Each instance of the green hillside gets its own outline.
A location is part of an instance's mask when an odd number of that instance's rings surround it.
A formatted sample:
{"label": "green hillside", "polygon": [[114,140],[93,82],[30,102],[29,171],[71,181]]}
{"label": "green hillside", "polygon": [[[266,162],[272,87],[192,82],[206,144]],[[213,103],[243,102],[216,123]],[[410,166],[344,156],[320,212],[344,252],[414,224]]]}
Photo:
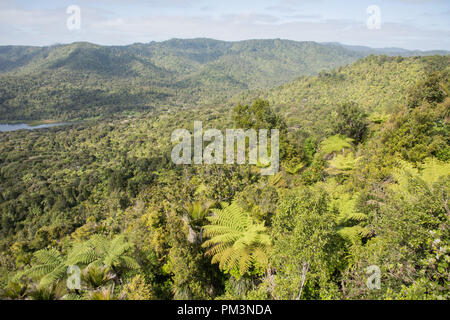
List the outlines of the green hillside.
{"label": "green hillside", "polygon": [[294,81],[278,87],[272,90],[246,93],[233,101],[237,103],[240,98],[249,101],[258,97],[268,100],[276,109],[282,111],[286,116],[290,126],[304,129],[326,127],[333,121],[334,113],[338,105],[347,102],[355,102],[366,112],[375,118],[383,118],[383,115],[390,114],[407,102],[409,89],[422,80],[431,72],[449,70],[450,56],[414,57],[410,58],[379,56],[369,56],[349,66],[339,68],[332,71],[321,72],[319,75],[311,77],[302,77]]}
{"label": "green hillside", "polygon": [[298,42],[282,40],[253,40],[238,42],[226,42],[208,39],[198,39],[186,40],[174,39],[165,42],[133,45],[121,47],[106,47],[85,43],[78,43],[41,48],[35,47],[0,47],[0,121],[55,119],[64,120],[91,117],[125,111],[138,111],[179,106],[191,108],[195,104],[221,101],[245,90],[274,87],[303,75],[311,75],[353,62],[367,54],[352,51],[336,45],[323,45],[311,42]]}
{"label": "green hillside", "polygon": [[[117,47],[108,47],[85,43],[44,47],[0,47],[0,122],[55,119],[60,120],[71,120],[134,111],[138,112],[175,107],[192,107],[199,104],[217,104],[247,90],[267,89],[307,75],[315,75],[322,71],[350,64],[372,53],[379,54],[384,51],[347,47],[335,44],[323,44],[282,40],[252,40],[237,42],[227,42],[208,39],[174,40]],[[404,50],[398,55],[408,55],[412,53]]]}
{"label": "green hillside", "polygon": [[298,42],[278,40],[257,40],[238,42],[225,42],[207,39],[179,40],[175,39],[160,43],[138,44],[121,47],[104,47],[87,43],[79,43],[42,48],[28,47],[0,47],[0,85],[0,121],[48,119],[69,119],[90,117],[122,111],[144,111],[156,107],[189,106],[221,100],[248,89],[266,88],[286,82],[299,76],[313,74],[355,61],[363,55],[339,47],[322,45],[310,42]]}

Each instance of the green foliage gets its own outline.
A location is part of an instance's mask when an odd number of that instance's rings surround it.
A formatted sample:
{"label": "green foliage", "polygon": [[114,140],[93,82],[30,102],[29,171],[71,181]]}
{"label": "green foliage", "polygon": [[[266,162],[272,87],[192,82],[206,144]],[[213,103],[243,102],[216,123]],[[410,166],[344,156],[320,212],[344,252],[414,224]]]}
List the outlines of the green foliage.
{"label": "green foliage", "polygon": [[80,264],[99,268],[104,266],[107,271],[115,271],[117,274],[117,268],[139,269],[140,266],[135,259],[127,254],[132,247],[132,243],[125,240],[124,236],[117,236],[111,240],[104,236],[100,235],[95,235],[89,240],[79,244],[75,244],[69,254],[67,263],[70,265],[75,265]]}
{"label": "green foliage", "polygon": [[347,149],[351,149],[352,147],[352,143],[354,140],[350,138],[343,136],[339,135],[335,135],[335,136],[330,137],[324,141],[320,144],[320,149],[323,154],[328,155],[332,153],[339,152],[343,152]]}
{"label": "green foliage", "polygon": [[251,218],[249,213],[244,211],[235,201],[231,205],[223,204],[223,209],[219,209],[213,210],[214,215],[208,218],[210,224],[204,227],[205,236],[211,238],[202,245],[208,249],[207,254],[213,256],[212,263],[219,263],[219,267],[224,270],[231,271],[234,267],[238,270],[240,275],[246,274],[252,266],[265,269],[268,264],[268,259],[267,255],[271,245],[271,239],[266,233],[266,229],[263,223],[255,223]]}
{"label": "green foliage", "polygon": [[395,57],[370,56],[348,66],[335,69],[331,72],[325,72],[315,77],[303,77],[279,87],[269,90],[260,91],[244,95],[245,100],[252,100],[258,97],[269,101],[271,105],[283,110],[287,120],[288,127],[294,127],[302,128],[312,135],[316,135],[322,138],[333,134],[334,120],[333,115],[339,105],[355,102],[363,112],[369,114],[373,112],[392,114],[398,107],[407,103],[407,91],[425,78],[429,73],[430,68],[442,71],[448,69],[450,56],[420,57],[407,58],[400,61]]}
{"label": "green foliage", "polygon": [[151,289],[146,283],[144,278],[140,275],[137,275],[131,280],[132,281],[123,287],[122,294],[127,300],[152,300],[153,295],[152,294]]}
{"label": "green foliage", "polygon": [[408,107],[413,108],[420,106],[423,102],[434,103],[441,103],[448,94],[442,85],[443,80],[443,75],[440,73],[433,73],[424,80],[420,81],[417,85],[411,88],[408,93],[408,99],[407,103]]}
{"label": "green foliage", "polygon": [[85,268],[82,274],[81,275],[81,279],[88,287],[96,289],[97,288],[101,287],[105,287],[109,282],[115,278],[115,275],[108,273],[107,268],[105,267],[97,267],[93,264],[92,266]]}
{"label": "green foliage", "polygon": [[257,99],[251,106],[247,105],[242,105],[240,104],[234,108],[233,113],[233,118],[236,128],[249,129],[251,128],[257,130],[264,129],[268,130],[273,129],[285,129],[285,125],[281,117],[273,112],[268,101]]}
{"label": "green foliage", "polygon": [[302,161],[298,159],[293,158],[288,161],[284,163],[283,162],[283,166],[286,171],[287,172],[294,175],[300,172],[305,166],[305,165]]}
{"label": "green foliage", "polygon": [[206,218],[208,214],[211,204],[206,203],[206,204],[199,201],[192,203],[190,203],[186,206],[186,210],[189,216],[192,226],[196,227],[200,227],[206,222]]}
{"label": "green foliage", "polygon": [[435,156],[444,161],[449,161],[448,139],[449,129],[446,121],[450,99],[447,98],[443,103],[436,106],[426,103],[412,110],[405,110],[399,114],[395,118],[393,126],[384,135],[384,141],[386,153],[391,154],[396,154],[403,159],[412,162],[421,162],[425,159],[431,156]]}
{"label": "green foliage", "polygon": [[40,48],[30,47],[0,47],[0,121],[90,118],[124,112],[144,112],[154,108],[185,107],[200,104],[216,103],[248,89],[267,88],[292,80],[302,75],[308,75],[355,61],[364,55],[339,47],[307,42],[298,42],[282,40],[254,40],[238,42],[226,42],[209,39],[198,39],[186,40],[175,39],[158,43],[138,44],[122,47],[107,47],[86,43],[77,43]]}
{"label": "green foliage", "polygon": [[[97,288],[106,284],[120,275],[120,268],[127,269],[136,269],[141,268],[134,258],[125,254],[132,246],[130,242],[126,242],[123,236],[118,236],[111,240],[103,236],[96,235],[91,239],[82,243],[76,243],[70,250],[66,258],[60,252],[55,249],[46,249],[40,250],[34,253],[34,257],[35,261],[30,268],[22,272],[16,274],[15,279],[19,279],[29,277],[33,279],[39,279],[39,285],[35,293],[39,295],[52,295],[57,286],[57,282],[66,278],[68,267],[74,265],[87,266],[82,275],[82,278],[87,285],[92,288]],[[115,274],[110,274],[111,270]]]}
{"label": "green foliage", "polygon": [[[323,46],[271,40],[232,43],[199,39],[135,45],[125,48],[108,48],[84,44],[45,48],[0,48],[0,83],[0,108],[6,119],[17,119],[17,113],[30,118],[111,115],[109,120],[101,119],[41,130],[0,133],[0,283],[2,299],[398,299],[448,299],[449,238],[448,234],[449,143],[448,57],[369,57],[348,66],[302,78],[274,89],[247,93],[232,100],[225,99],[244,89],[269,87],[305,71],[315,73],[319,64],[325,68],[342,63],[348,51],[337,45]],[[236,126],[246,128],[281,129],[281,171],[270,177],[260,176],[258,168],[247,165],[175,166],[170,159],[172,131],[179,128],[192,129],[193,120],[201,120],[210,128],[224,129]],[[82,269],[80,291],[66,288],[67,266],[76,264]],[[366,268],[373,265],[381,267],[381,290],[368,290]],[[132,104],[148,113],[112,115],[115,111],[130,110]],[[326,65],[314,54],[319,47],[328,58]],[[207,104],[192,109],[193,101]],[[291,61],[279,69],[281,59]],[[218,210],[220,202],[232,203]],[[288,50],[287,57],[273,59]],[[161,108],[148,110],[153,103]],[[162,93],[156,98],[149,91]]]}
{"label": "green foliage", "polygon": [[328,173],[332,175],[350,175],[355,167],[358,160],[354,155],[354,154],[350,152],[345,155],[339,154],[329,161],[328,160],[328,164],[327,173]]}
{"label": "green foliage", "polygon": [[207,259],[200,245],[197,241],[189,241],[189,237],[188,226],[182,218],[176,216],[172,213],[169,213],[167,226],[168,236],[168,242],[170,246],[166,263],[164,269],[171,274],[171,293],[173,298],[177,300],[204,299],[210,299],[220,291],[220,280],[219,271],[215,266],[211,265],[210,259]]}
{"label": "green foliage", "polygon": [[338,215],[336,219],[336,222],[338,226],[338,234],[348,241],[353,244],[358,243],[363,239],[361,238],[366,238],[371,235],[371,230],[360,223],[366,221],[368,217],[364,212],[358,212],[357,208],[358,194],[353,195],[344,193],[337,199],[333,203],[338,212]]}
{"label": "green foliage", "polygon": [[244,211],[249,212],[251,217],[256,221],[260,222],[264,221],[266,226],[270,225],[271,216],[275,213],[279,196],[277,192],[277,188],[273,186],[282,182],[282,174],[280,174],[270,182],[262,181],[258,184],[254,184],[247,187],[236,195],[234,199]]}
{"label": "green foliage", "polygon": [[334,129],[334,133],[343,135],[347,136],[351,138],[358,144],[363,138],[368,128],[367,116],[359,107],[356,103],[344,103],[339,106],[336,111],[333,121]]}
{"label": "green foliage", "polygon": [[46,301],[55,300],[61,300],[64,296],[64,290],[60,283],[54,283],[48,286],[38,286],[36,287],[31,291],[29,295],[31,299],[36,300],[42,300]]}
{"label": "green foliage", "polygon": [[[448,225],[448,210],[446,206],[449,189],[449,178],[448,171],[438,180],[434,183],[424,181],[418,171],[413,169],[411,165],[405,164],[395,174],[398,183],[391,186],[385,198],[377,216],[370,217],[370,222],[373,226],[376,237],[367,242],[363,250],[357,254],[361,264],[351,271],[346,284],[349,291],[349,296],[384,297],[390,297],[396,299],[435,299],[448,297],[448,249],[449,242],[448,233],[444,231]],[[373,264],[380,265],[383,275],[382,290],[377,292],[368,292],[356,282],[362,278],[362,266]]]}
{"label": "green foliage", "polygon": [[4,299],[18,300],[22,300],[27,296],[28,292],[28,286],[29,285],[18,282],[14,282],[12,281],[0,292],[0,296]]}
{"label": "green foliage", "polygon": [[122,296],[119,297],[115,295],[114,290],[114,285],[109,286],[111,287],[106,288],[102,288],[92,292],[90,292],[89,296],[89,300],[122,300]]}
{"label": "green foliage", "polygon": [[34,256],[36,263],[29,269],[20,273],[15,277],[20,278],[26,276],[31,276],[29,277],[40,279],[39,287],[44,288],[48,287],[53,284],[57,281],[64,278],[66,274],[68,265],[65,263],[64,258],[57,250],[53,249],[43,249],[35,252]]}
{"label": "green foliage", "polygon": [[336,224],[331,211],[330,213],[328,195],[322,189],[307,189],[294,190],[286,195],[281,201],[277,214],[273,219],[273,228],[272,233],[274,244],[272,263],[276,271],[274,297],[279,299],[319,298],[310,290],[316,286],[328,281],[334,271],[330,258],[338,253],[332,254],[336,236]]}

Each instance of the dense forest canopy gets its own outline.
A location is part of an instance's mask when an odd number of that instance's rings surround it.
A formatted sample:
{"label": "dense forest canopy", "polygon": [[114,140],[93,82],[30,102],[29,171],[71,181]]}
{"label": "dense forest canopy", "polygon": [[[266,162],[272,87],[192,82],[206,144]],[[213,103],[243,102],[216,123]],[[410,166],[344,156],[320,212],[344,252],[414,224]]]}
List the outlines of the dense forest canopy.
{"label": "dense forest canopy", "polygon": [[[4,299],[339,299],[449,299],[450,255],[449,220],[450,165],[449,96],[450,71],[449,56],[413,57],[365,56],[337,45],[323,45],[272,40],[231,43],[209,40],[175,41],[106,48],[85,43],[47,48],[1,48],[1,120],[70,119],[97,116],[105,112],[140,110],[139,114],[85,121],[64,127],[0,133],[0,294]],[[174,165],[171,160],[171,132],[181,127],[193,132],[193,121],[203,121],[204,128],[276,128],[280,130],[281,171],[273,176],[260,176],[258,165]],[[81,269],[81,287],[75,290],[67,286],[68,268],[75,265]],[[373,290],[367,287],[367,267],[379,267],[381,286]],[[192,102],[220,97],[219,101],[196,105]],[[220,94],[226,89],[228,100]]]}

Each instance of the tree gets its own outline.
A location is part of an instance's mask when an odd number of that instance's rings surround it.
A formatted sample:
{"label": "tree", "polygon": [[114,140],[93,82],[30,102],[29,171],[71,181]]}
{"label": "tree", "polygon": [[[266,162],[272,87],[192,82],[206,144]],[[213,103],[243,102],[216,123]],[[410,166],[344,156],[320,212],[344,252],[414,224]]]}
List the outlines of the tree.
{"label": "tree", "polygon": [[356,144],[357,143],[361,142],[366,132],[368,127],[368,123],[367,116],[360,108],[356,103],[352,102],[348,103],[345,103],[338,106],[335,114],[333,120],[333,125],[334,133],[337,134],[345,135],[355,140]]}
{"label": "tree", "polygon": [[203,235],[203,231],[202,227],[207,222],[206,218],[208,213],[211,206],[210,202],[205,202],[197,201],[192,203],[187,204],[184,209],[187,214],[186,218],[189,223],[189,241],[192,242],[199,241],[201,244]]}
{"label": "tree", "polygon": [[325,155],[329,155],[333,153],[340,152],[344,153],[346,149],[351,149],[352,147],[352,143],[354,140],[350,138],[343,136],[339,135],[335,135],[335,136],[330,137],[323,141],[320,145],[320,151],[322,152],[322,156]]}
{"label": "tree", "polygon": [[81,278],[84,283],[89,287],[95,289],[99,288],[100,287],[104,287],[112,280],[117,276],[108,272],[106,267],[101,267],[91,266],[84,269],[82,275],[81,273]]}
{"label": "tree", "polygon": [[131,242],[127,242],[123,236],[118,236],[111,240],[102,235],[94,235],[90,240],[76,244],[70,250],[67,256],[63,256],[60,252],[55,249],[45,249],[37,251],[34,255],[35,263],[31,268],[23,272],[19,272],[15,278],[18,279],[27,276],[40,280],[39,287],[48,287],[58,281],[64,279],[67,275],[68,267],[74,265],[87,266],[83,276],[89,284],[96,286],[109,281],[114,277],[108,273],[113,270],[115,277],[119,276],[119,268],[136,269],[141,268],[134,258],[126,254],[132,246]]}
{"label": "tree", "polygon": [[345,155],[339,154],[328,162],[328,167],[326,171],[331,175],[342,175],[347,176],[351,174],[359,158],[355,158],[353,153],[350,152]]}
{"label": "tree", "polygon": [[116,296],[114,293],[114,285],[113,283],[110,287],[106,288],[101,288],[95,291],[91,292],[90,292],[88,296],[89,300],[122,300],[123,298],[123,294],[119,295],[121,296]]}
{"label": "tree", "polygon": [[215,296],[221,287],[221,275],[218,269],[211,264],[210,259],[205,258],[205,253],[200,244],[195,241],[190,243],[188,240],[189,228],[185,221],[171,211],[167,215],[168,243],[170,247],[167,257],[167,261],[163,268],[171,275],[171,289],[174,299],[181,300],[202,299],[200,300],[210,299]]}
{"label": "tree", "polygon": [[339,195],[339,198],[334,200],[332,204],[338,212],[338,216],[336,218],[336,223],[338,227],[338,234],[346,240],[353,244],[360,244],[361,239],[370,235],[370,230],[361,223],[367,220],[367,215],[357,210],[357,206],[358,194],[353,195],[348,193],[343,194]]}
{"label": "tree", "polygon": [[210,224],[204,227],[205,235],[211,239],[204,242],[203,247],[209,248],[207,254],[213,256],[212,263],[219,263],[219,266],[222,270],[231,271],[232,269],[237,270],[240,275],[244,275],[253,266],[265,269],[268,265],[268,255],[271,245],[271,239],[266,230],[264,223],[256,223],[251,219],[250,214],[242,209],[236,202],[232,202],[230,205],[224,204],[222,209],[217,209],[213,210],[214,215],[207,218]]}
{"label": "tree", "polygon": [[[447,204],[450,187],[449,164],[440,162],[434,159],[421,164],[422,170],[415,168],[413,164],[403,161],[399,161],[399,166],[393,170],[392,178],[395,182],[387,186],[377,213],[368,216],[368,223],[372,226],[375,236],[368,240],[365,245],[355,252],[356,259],[353,268],[348,270],[343,282],[349,298],[358,298],[427,299],[448,299],[449,295],[447,286],[449,274],[448,269],[450,239],[447,231],[450,212]],[[381,290],[371,291],[365,287],[365,268],[371,265],[378,265],[383,275]]]}
{"label": "tree", "polygon": [[136,275],[132,280],[123,287],[122,294],[127,300],[152,300],[153,296],[151,288],[145,281],[144,277],[140,275]]}
{"label": "tree", "polygon": [[256,130],[265,129],[269,130],[277,128],[281,131],[285,130],[286,126],[282,118],[273,111],[270,106],[269,102],[261,99],[256,99],[252,105],[242,105],[240,104],[234,108],[233,113],[233,119],[236,127],[242,129],[249,129],[251,128]]}
{"label": "tree", "polygon": [[[329,200],[326,192],[318,188],[309,187],[291,191],[281,201],[278,212],[273,219],[273,228],[272,233],[274,241],[273,254],[271,258],[272,264],[276,272],[273,296],[277,299],[289,299],[316,298],[320,297],[320,285],[326,286],[328,282],[332,287],[331,276],[335,271],[338,264],[332,260],[339,256],[340,249],[335,244],[337,240],[335,217],[329,209]],[[319,290],[313,289],[318,286]]]}
{"label": "tree", "polygon": [[55,249],[44,249],[38,251],[34,253],[35,263],[31,268],[23,272],[19,272],[15,277],[16,279],[21,278],[25,276],[29,276],[35,279],[40,279],[39,286],[42,287],[47,287],[53,284],[57,281],[62,279],[66,276],[67,272],[68,265],[63,257],[60,252]]}
{"label": "tree", "polygon": [[125,240],[124,236],[121,235],[117,236],[111,240],[104,236],[100,235],[94,235],[90,240],[74,245],[73,249],[69,252],[67,264],[72,265],[82,264],[91,267],[105,267],[106,271],[107,272],[112,270],[117,276],[119,272],[119,268],[138,269],[141,267],[134,258],[127,254],[133,245],[131,242]]}
{"label": "tree", "polygon": [[421,81],[416,85],[410,88],[408,92],[407,99],[407,104],[409,108],[416,108],[422,104],[425,100],[429,103],[441,103],[448,94],[444,90],[442,84],[443,80],[443,76],[440,72],[435,72],[428,75],[425,79]]}

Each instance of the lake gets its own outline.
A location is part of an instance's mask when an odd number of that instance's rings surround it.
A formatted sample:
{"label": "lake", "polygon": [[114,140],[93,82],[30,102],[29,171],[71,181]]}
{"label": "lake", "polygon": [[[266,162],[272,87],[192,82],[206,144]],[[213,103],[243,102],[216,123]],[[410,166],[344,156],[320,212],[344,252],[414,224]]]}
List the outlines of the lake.
{"label": "lake", "polygon": [[35,126],[31,126],[27,124],[21,123],[23,124],[0,124],[0,132],[5,132],[21,130],[34,130],[59,126],[67,125],[67,123],[58,123],[44,124]]}

